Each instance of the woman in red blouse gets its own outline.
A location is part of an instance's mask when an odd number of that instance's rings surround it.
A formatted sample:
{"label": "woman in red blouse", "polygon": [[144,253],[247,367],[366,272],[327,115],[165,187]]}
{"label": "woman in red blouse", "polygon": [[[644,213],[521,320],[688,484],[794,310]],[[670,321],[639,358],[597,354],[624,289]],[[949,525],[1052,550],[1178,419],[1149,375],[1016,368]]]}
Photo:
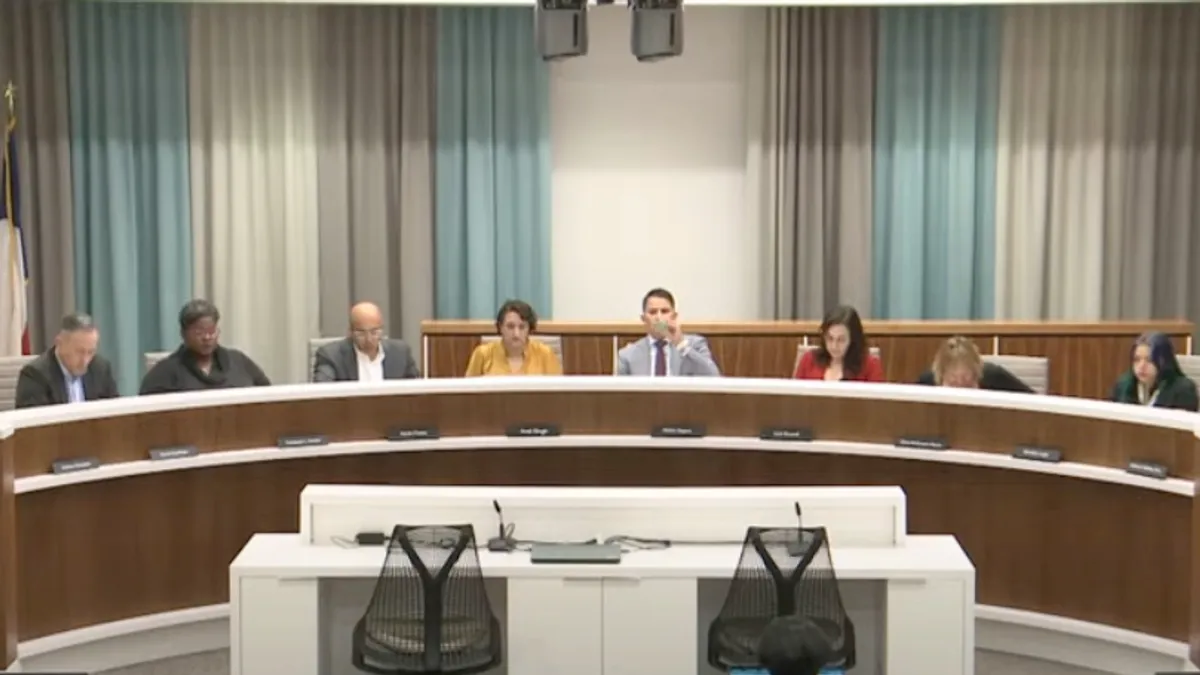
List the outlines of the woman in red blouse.
{"label": "woman in red blouse", "polygon": [[817,348],[805,351],[794,374],[794,379],[840,381],[884,382],[882,363],[878,358],[870,354],[859,313],[852,307],[840,306],[829,312],[820,326],[821,343]]}

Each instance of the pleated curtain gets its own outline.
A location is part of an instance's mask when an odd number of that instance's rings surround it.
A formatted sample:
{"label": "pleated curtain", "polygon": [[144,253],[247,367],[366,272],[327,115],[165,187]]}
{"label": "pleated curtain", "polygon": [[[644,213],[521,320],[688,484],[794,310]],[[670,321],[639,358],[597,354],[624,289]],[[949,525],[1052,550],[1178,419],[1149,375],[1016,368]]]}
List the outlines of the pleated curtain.
{"label": "pleated curtain", "polygon": [[307,380],[307,340],[319,334],[318,177],[317,108],[319,8],[313,6],[199,5],[191,8],[189,43],[189,91],[192,211],[197,294],[212,300],[222,312],[222,343],[247,351],[275,383]]}

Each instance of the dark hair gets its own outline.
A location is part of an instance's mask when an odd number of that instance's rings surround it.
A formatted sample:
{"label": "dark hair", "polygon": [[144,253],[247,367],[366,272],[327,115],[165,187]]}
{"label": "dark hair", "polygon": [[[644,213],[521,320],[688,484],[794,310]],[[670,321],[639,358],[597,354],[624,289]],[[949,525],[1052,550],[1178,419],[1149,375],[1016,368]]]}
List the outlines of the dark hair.
{"label": "dark hair", "polygon": [[66,332],[96,331],[97,327],[92,317],[85,313],[73,313],[63,316],[61,323],[61,331]]}
{"label": "dark hair", "polygon": [[643,298],[642,307],[642,311],[644,312],[648,303],[651,298],[657,298],[665,300],[669,303],[672,309],[675,309],[675,299],[671,292],[663,288],[654,288],[647,292]]}
{"label": "dark hair", "polygon": [[203,299],[193,299],[184,305],[179,314],[179,322],[181,332],[185,332],[199,321],[206,318],[210,318],[214,323],[220,321],[220,315],[219,311],[213,303]]}
{"label": "dark hair", "polygon": [[826,335],[831,326],[840,325],[846,327],[849,334],[849,342],[843,363],[844,374],[847,378],[855,376],[861,372],[869,353],[861,318],[855,308],[848,306],[838,306],[826,314],[820,326],[819,346],[816,351],[816,360],[822,367],[828,367],[831,360],[831,356],[825,344]]}
{"label": "dark hair", "polygon": [[530,304],[521,300],[511,299],[504,302],[497,313],[495,326],[498,332],[506,316],[510,313],[515,313],[528,325],[531,332],[536,330],[538,318]]}
{"label": "dark hair", "polygon": [[829,636],[812,620],[804,616],[793,615],[775,618],[767,626],[760,637],[758,648],[759,660],[771,675],[818,675],[821,669],[833,659],[833,649]]}
{"label": "dark hair", "polygon": [[1171,379],[1181,374],[1181,369],[1177,360],[1173,344],[1166,334],[1159,332],[1149,332],[1143,334],[1136,339],[1130,353],[1131,362],[1138,346],[1146,345],[1150,351],[1150,360],[1158,370],[1157,382],[1161,382],[1167,379]]}

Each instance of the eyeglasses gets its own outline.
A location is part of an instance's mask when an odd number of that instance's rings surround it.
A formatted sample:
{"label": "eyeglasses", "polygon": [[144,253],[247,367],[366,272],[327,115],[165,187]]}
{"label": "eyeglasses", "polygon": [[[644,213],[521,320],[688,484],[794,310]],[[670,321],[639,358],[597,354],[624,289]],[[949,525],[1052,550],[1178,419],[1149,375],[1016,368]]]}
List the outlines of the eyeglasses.
{"label": "eyeglasses", "polygon": [[220,334],[220,327],[214,327],[210,329],[193,328],[188,331],[189,334],[198,339],[216,339]]}
{"label": "eyeglasses", "polygon": [[372,328],[370,329],[356,329],[352,331],[353,335],[360,337],[381,337],[383,333],[383,328]]}

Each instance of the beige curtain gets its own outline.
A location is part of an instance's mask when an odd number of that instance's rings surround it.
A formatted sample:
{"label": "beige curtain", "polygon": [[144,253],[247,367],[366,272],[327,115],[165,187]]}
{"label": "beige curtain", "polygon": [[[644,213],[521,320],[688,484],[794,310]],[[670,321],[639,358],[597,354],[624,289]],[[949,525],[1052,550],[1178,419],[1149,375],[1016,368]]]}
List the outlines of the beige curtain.
{"label": "beige curtain", "polygon": [[819,318],[835,304],[850,303],[867,313],[871,305],[872,163],[875,44],[875,10],[868,8],[771,8],[764,12],[760,35],[750,41],[759,50],[748,59],[755,71],[750,74],[752,107],[747,170],[751,221],[763,227],[766,246],[763,262],[764,286],[767,290],[764,315],[780,319]]}
{"label": "beige curtain", "polygon": [[191,197],[197,295],[208,297],[222,310],[222,342],[247,352],[275,382],[301,382],[307,379],[307,340],[319,333],[317,104],[318,88],[318,7],[309,6],[212,5],[191,7],[189,57],[189,118],[191,142]]}
{"label": "beige curtain", "polygon": [[319,207],[320,331],[325,337],[345,334],[350,304],[370,300],[383,307],[392,336],[404,338],[415,349],[420,349],[420,321],[433,315],[433,151],[435,26],[433,9],[394,7],[324,7],[320,10],[321,88],[318,98],[317,194]]}
{"label": "beige curtain", "polygon": [[16,87],[17,129],[17,150],[19,158],[20,212],[30,276],[27,292],[31,339],[35,352],[46,348],[56,332],[63,313],[75,310],[72,194],[65,10],[62,2],[31,0],[0,0],[0,91],[10,82]]}
{"label": "beige curtain", "polygon": [[1200,237],[1194,231],[1200,222],[1198,152],[1200,148],[1200,39],[1200,4],[1179,5],[1016,7],[1006,9],[1002,55],[997,174],[996,314],[999,319],[1066,319],[1139,318],[1187,315],[1200,318],[1200,280],[1195,273]]}

